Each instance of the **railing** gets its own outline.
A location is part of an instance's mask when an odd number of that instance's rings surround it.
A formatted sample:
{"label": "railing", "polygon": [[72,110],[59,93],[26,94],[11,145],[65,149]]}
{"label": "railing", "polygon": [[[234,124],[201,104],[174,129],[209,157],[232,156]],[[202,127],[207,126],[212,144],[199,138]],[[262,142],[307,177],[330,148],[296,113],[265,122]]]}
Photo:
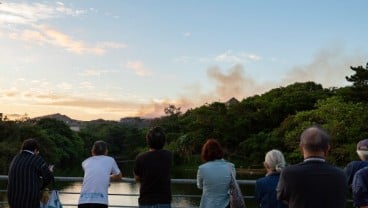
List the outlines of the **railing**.
{"label": "railing", "polygon": [[[61,182],[81,182],[83,181],[83,177],[55,177],[55,180]],[[197,180],[193,179],[171,179],[172,184],[191,184],[195,185]],[[255,184],[255,180],[237,180],[239,185],[248,186],[254,186]],[[185,197],[188,198],[199,198],[202,196],[198,195],[177,194],[173,194],[172,197],[175,198]],[[123,193],[119,194],[115,194],[109,193],[109,196],[120,196],[133,197],[137,197],[140,195],[138,194],[125,194]],[[124,183],[132,183],[130,184],[136,183],[134,179],[132,178],[122,178],[121,182]],[[78,192],[59,191],[60,196],[61,195],[68,194],[81,194]],[[110,203],[109,207],[138,207],[136,206],[127,206],[111,204]],[[8,180],[8,176],[4,175],[0,175],[0,181],[6,181]],[[65,207],[77,207],[77,204],[71,204],[63,203],[64,208]],[[6,207],[8,202],[4,201],[0,201],[0,208]],[[244,198],[247,199],[252,199],[255,197],[253,196],[245,195]],[[6,193],[7,190],[0,190],[0,193]],[[185,208],[183,207],[173,206],[173,208]],[[195,208],[193,207],[184,207],[187,208]]]}

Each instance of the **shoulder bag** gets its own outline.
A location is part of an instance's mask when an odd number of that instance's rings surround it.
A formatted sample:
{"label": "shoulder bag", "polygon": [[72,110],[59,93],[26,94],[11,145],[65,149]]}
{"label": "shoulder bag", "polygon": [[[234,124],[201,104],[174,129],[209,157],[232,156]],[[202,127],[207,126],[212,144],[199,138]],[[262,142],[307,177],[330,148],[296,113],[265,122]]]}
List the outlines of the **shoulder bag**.
{"label": "shoulder bag", "polygon": [[230,195],[230,208],[246,208],[245,201],[239,186],[236,180],[236,178],[232,170],[232,168],[229,164],[229,166],[231,177],[229,189]]}

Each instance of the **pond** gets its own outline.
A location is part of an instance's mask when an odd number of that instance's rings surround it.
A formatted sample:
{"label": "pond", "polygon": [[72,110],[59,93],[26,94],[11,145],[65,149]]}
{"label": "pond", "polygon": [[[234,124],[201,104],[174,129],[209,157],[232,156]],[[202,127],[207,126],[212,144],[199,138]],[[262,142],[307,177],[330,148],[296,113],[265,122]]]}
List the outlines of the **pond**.
{"label": "pond", "polygon": [[[172,184],[172,191],[173,195],[199,195],[196,197],[173,197],[172,205],[176,207],[188,208],[189,207],[198,207],[200,199],[201,191],[196,186],[196,184]],[[75,204],[78,204],[79,193],[81,189],[81,182],[66,183],[64,182],[57,182],[57,186],[61,192],[72,192],[77,194],[65,194],[61,193],[60,196],[61,202],[64,204],[74,204],[74,206],[64,206],[64,208],[76,208]],[[133,183],[129,183],[111,182],[109,189],[109,194],[139,194],[139,184]],[[137,206],[138,196],[132,196],[110,195],[109,198],[109,205]],[[196,175],[196,169],[174,169],[173,172],[173,177],[179,179],[195,179]],[[241,186],[244,195],[253,196],[254,190],[254,186]],[[258,177],[252,174],[238,174],[237,179],[254,179]],[[246,200],[248,208],[257,207],[254,202],[254,200]],[[125,171],[131,171],[126,168],[123,172],[125,177],[133,177]],[[1,201],[6,201],[6,196],[4,193],[0,193],[1,197]],[[1,189],[6,189],[6,182],[0,182]],[[7,208],[9,207],[5,204],[0,208]]]}
{"label": "pond", "polygon": [[[129,196],[113,195],[116,194],[139,194],[139,184],[133,183],[126,183],[112,182],[109,188],[109,194],[114,194],[109,196],[109,205],[137,206],[138,196]],[[173,197],[172,205],[175,207],[180,207],[184,208],[193,207],[197,207],[199,206],[201,191],[196,186],[196,184],[172,184],[172,191],[173,195],[198,195],[198,197]],[[175,170],[173,171],[175,178],[186,179],[184,178],[195,179],[196,169],[187,169],[185,170]],[[79,194],[61,194],[60,197],[63,204],[76,204],[78,201]],[[66,185],[61,191],[68,192],[79,192],[81,189],[81,182],[77,182]],[[253,196],[254,190],[254,186],[241,186],[244,195]],[[238,179],[254,179],[260,176],[245,174],[238,174]],[[257,207],[253,199],[247,199],[246,201],[248,208]],[[64,206],[64,208],[74,207],[76,206]]]}

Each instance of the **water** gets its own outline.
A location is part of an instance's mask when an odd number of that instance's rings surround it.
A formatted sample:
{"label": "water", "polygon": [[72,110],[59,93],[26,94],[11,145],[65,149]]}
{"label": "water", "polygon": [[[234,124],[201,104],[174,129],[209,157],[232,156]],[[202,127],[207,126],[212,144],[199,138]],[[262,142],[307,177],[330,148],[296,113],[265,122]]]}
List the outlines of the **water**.
{"label": "water", "polygon": [[[189,207],[199,207],[200,197],[202,191],[196,187],[196,184],[172,184],[172,195],[199,195],[196,197],[173,197],[172,205],[176,207],[188,208]],[[139,184],[133,183],[126,183],[112,182],[109,188],[109,194],[139,194]],[[110,206],[116,205],[133,206],[138,206],[138,196],[133,196],[109,195],[109,202]],[[182,169],[178,170],[173,170],[173,174],[175,178],[184,178],[195,179],[196,175],[196,169]],[[60,194],[60,197],[63,204],[77,204],[78,200],[79,194]],[[81,182],[76,182],[74,183],[70,183],[66,185],[60,184],[64,187],[61,190],[64,192],[74,192],[79,193],[81,189]],[[254,192],[254,186],[241,186],[242,191],[244,195],[253,196]],[[254,179],[258,177],[258,175],[242,174],[238,173],[237,179]],[[247,199],[246,202],[248,208],[257,207],[253,199]],[[64,206],[64,208],[71,208],[76,206]]]}
{"label": "water", "polygon": [[[110,184],[109,190],[109,194],[139,194],[139,184],[121,183],[114,182]],[[138,196],[129,196],[113,195],[109,195],[109,202],[110,206],[116,205],[133,206],[138,206]],[[183,197],[174,197],[172,204],[173,206],[182,207],[198,207],[200,198],[199,197],[195,198]],[[173,187],[173,194],[195,194],[200,195],[200,191],[196,190],[191,190],[193,185],[181,184],[174,184]],[[78,202],[79,194],[60,194],[60,199],[63,204],[77,204]],[[62,189],[63,192],[74,192],[79,193],[81,189],[81,182],[75,182]],[[71,207],[76,207],[74,206],[63,206],[66,208]]]}

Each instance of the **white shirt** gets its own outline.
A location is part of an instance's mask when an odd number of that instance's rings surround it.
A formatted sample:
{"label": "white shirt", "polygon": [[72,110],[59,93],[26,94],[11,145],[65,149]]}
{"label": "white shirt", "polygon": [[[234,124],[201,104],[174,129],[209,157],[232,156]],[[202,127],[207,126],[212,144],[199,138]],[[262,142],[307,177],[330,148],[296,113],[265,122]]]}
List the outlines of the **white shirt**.
{"label": "white shirt", "polygon": [[99,155],[97,156],[93,156],[88,158],[82,162],[82,166],[84,170],[84,176],[82,188],[79,200],[79,204],[91,203],[108,204],[108,189],[110,181],[110,174],[119,174],[120,170],[117,165],[116,161],[111,157],[103,155]]}

